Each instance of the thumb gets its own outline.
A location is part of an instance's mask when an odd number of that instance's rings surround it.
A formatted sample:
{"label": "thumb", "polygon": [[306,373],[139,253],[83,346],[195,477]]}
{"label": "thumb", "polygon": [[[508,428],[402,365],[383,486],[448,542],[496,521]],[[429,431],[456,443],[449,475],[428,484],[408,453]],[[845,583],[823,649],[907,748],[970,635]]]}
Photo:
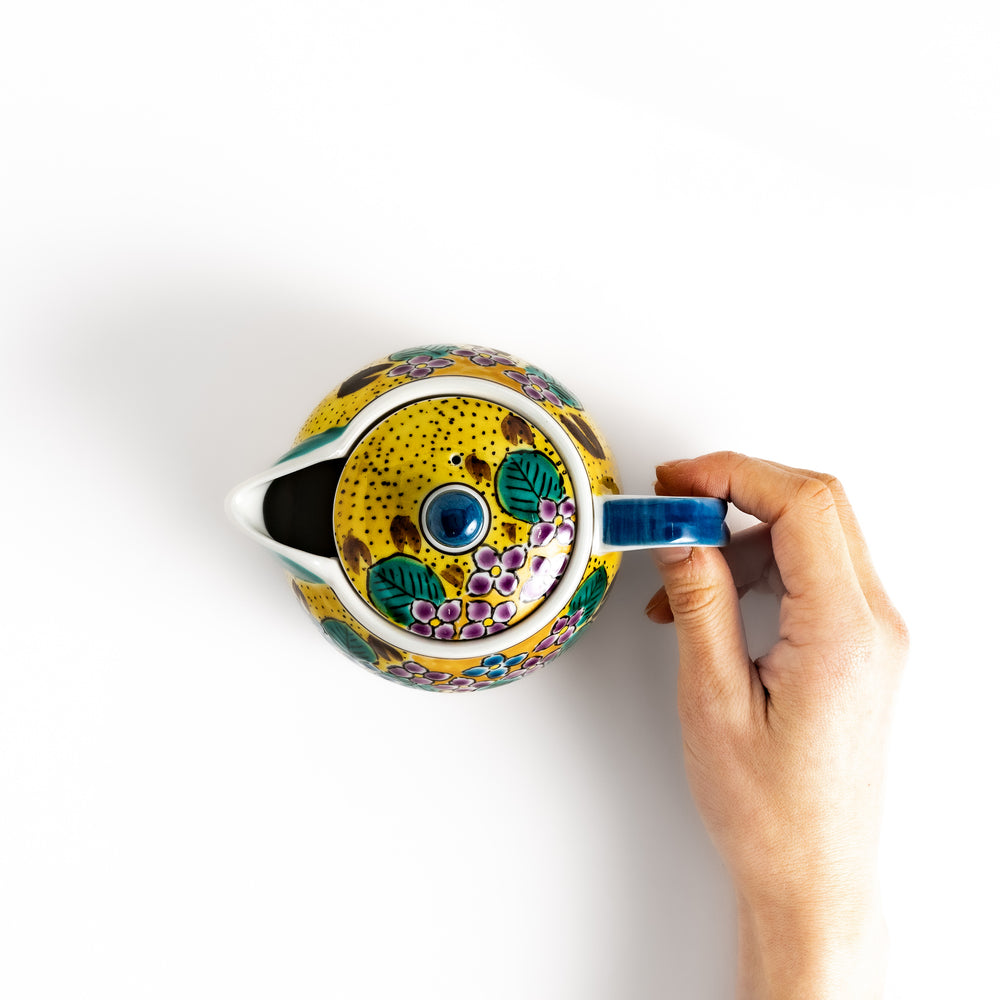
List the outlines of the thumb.
{"label": "thumb", "polygon": [[682,713],[727,707],[748,697],[755,670],[748,654],[736,585],[724,556],[717,548],[664,547],[653,550],[652,554],[663,583],[673,616],[679,647],[678,699]]}

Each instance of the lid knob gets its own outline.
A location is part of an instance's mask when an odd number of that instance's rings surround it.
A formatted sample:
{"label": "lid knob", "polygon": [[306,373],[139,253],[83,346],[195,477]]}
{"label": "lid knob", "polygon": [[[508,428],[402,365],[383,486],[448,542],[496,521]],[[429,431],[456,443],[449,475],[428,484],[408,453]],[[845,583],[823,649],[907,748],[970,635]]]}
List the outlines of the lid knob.
{"label": "lid knob", "polygon": [[460,553],[468,551],[478,545],[487,535],[490,524],[489,507],[484,497],[472,488],[462,484],[453,483],[441,486],[429,495],[422,506],[420,517],[423,536],[438,550],[447,553]]}

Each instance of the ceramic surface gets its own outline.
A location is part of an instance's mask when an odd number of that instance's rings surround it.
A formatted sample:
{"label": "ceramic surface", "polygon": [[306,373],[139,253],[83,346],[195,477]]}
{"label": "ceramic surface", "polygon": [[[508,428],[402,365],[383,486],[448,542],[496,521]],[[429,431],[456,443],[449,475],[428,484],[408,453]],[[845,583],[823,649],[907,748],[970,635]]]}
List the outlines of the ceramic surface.
{"label": "ceramic surface", "polygon": [[[570,478],[554,445],[535,427],[508,408],[477,398],[448,396],[420,400],[400,408],[373,427],[355,447],[341,474],[334,507],[334,530],[339,556],[356,591],[388,620],[417,634],[444,641],[474,639],[503,630],[534,612],[568,564],[574,537],[576,501]],[[466,543],[439,539],[421,514],[438,496],[482,498],[481,515],[469,499],[476,530]]]}
{"label": "ceramic surface", "polygon": [[[624,509],[595,529],[595,509],[612,508],[621,489],[610,449],[577,397],[551,375],[499,350],[451,345],[434,345],[402,351],[376,361],[343,382],[317,405],[276,467],[244,487],[231,510],[260,495],[267,481],[314,473],[321,478],[318,514],[329,537],[305,553],[269,538],[252,516],[241,516],[240,523],[282,558],[298,599],[328,639],[349,658],[385,678],[431,691],[464,691],[504,685],[551,662],[580,637],[605,600],[620,565],[622,548],[658,543],[641,511]],[[661,509],[657,528],[661,544],[689,530],[694,511],[682,501],[673,514]],[[711,542],[721,523],[717,514],[696,528]]]}
{"label": "ceramic surface", "polygon": [[[339,482],[334,509],[334,529],[338,552],[353,588],[398,629],[442,642],[467,644],[469,655],[460,659],[436,657],[407,649],[405,632],[392,645],[358,624],[330,587],[290,572],[299,598],[333,643],[363,666],[397,682],[433,690],[472,690],[509,683],[554,660],[594,617],[621,563],[618,552],[591,559],[578,589],[564,606],[548,612],[528,641],[480,656],[473,641],[502,632],[540,608],[565,570],[574,541],[576,496],[563,460],[552,442],[521,412],[471,396],[426,399],[400,408],[372,427],[348,458]],[[608,447],[575,395],[549,374],[500,351],[473,347],[437,345],[399,352],[370,365],[341,384],[318,405],[298,433],[293,452],[329,441],[369,403],[400,384],[422,381],[431,393],[436,376],[467,376],[516,390],[527,414],[536,406],[551,412],[581,449],[592,492],[618,494],[618,474]],[[419,510],[427,495],[444,482],[468,484],[487,499],[491,521],[486,538],[475,549],[456,555],[439,551],[421,529]]]}

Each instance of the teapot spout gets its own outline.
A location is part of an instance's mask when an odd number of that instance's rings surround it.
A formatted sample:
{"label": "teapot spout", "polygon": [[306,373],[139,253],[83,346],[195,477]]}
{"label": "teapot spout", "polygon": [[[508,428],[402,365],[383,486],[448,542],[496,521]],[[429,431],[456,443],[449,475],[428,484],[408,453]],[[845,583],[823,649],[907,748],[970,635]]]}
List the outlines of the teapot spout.
{"label": "teapot spout", "polygon": [[331,582],[331,571],[337,563],[333,524],[333,506],[343,460],[327,460],[305,465],[300,462],[283,462],[237,486],[226,499],[226,509],[231,520],[254,540],[297,568],[307,570],[321,582]]}
{"label": "teapot spout", "polygon": [[225,500],[225,509],[231,521],[252,538],[262,544],[266,544],[269,538],[264,525],[263,512],[263,502],[270,480],[256,476],[232,489]]}

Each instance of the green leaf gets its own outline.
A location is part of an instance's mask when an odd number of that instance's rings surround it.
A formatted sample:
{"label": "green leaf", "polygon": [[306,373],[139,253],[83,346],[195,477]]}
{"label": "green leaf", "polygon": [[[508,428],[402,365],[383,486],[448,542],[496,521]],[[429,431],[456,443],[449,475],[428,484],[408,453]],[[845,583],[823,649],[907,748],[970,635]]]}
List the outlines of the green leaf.
{"label": "green leaf", "polygon": [[298,457],[333,441],[340,437],[346,429],[346,426],[334,427],[306,438],[280,457],[276,464]]}
{"label": "green leaf", "polygon": [[582,609],[584,613],[581,619],[581,623],[589,620],[597,610],[607,591],[609,584],[607,572],[604,566],[599,566],[582,583],[569,603],[568,608],[570,615]]}
{"label": "green leaf", "polygon": [[430,345],[421,347],[406,349],[397,352],[390,355],[390,360],[399,362],[406,361],[418,356],[426,355],[433,359],[442,358],[457,348],[453,345]]}
{"label": "green leaf", "polygon": [[545,497],[557,502],[565,495],[562,478],[555,464],[542,452],[535,450],[519,450],[510,453],[502,462],[496,476],[496,488],[498,500],[504,511],[523,522],[535,523],[540,520],[538,509],[540,501]]}
{"label": "green leaf", "polygon": [[276,553],[277,557],[285,566],[287,570],[295,579],[314,584],[324,584],[326,581],[284,556]]}
{"label": "green leaf", "polygon": [[409,609],[414,601],[422,599],[439,606],[445,599],[444,586],[430,568],[412,556],[399,554],[376,562],[368,571],[368,592],[371,602],[378,611],[399,625],[408,626],[415,621]]}
{"label": "green leaf", "polygon": [[347,625],[337,620],[328,618],[321,621],[321,626],[326,634],[335,645],[351,658],[367,664],[375,664],[378,658],[372,647]]}

